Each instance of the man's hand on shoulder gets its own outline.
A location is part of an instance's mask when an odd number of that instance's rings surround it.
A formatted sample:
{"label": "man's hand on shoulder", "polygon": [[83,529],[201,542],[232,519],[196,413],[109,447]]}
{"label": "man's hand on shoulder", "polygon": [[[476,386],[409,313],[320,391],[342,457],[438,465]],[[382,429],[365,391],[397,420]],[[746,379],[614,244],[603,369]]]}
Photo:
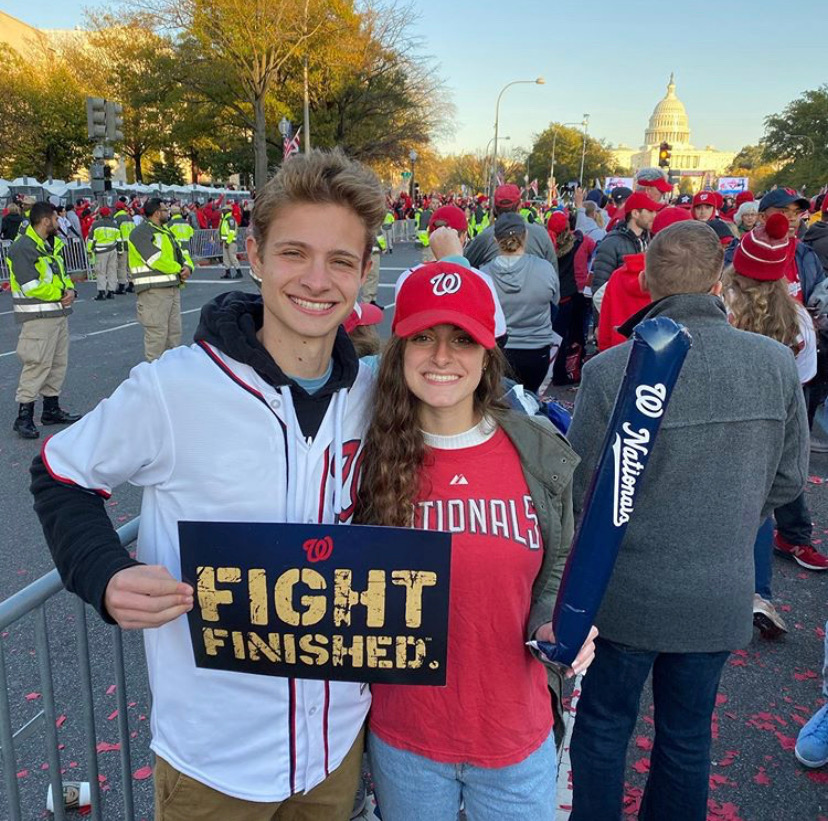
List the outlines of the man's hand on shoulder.
{"label": "man's hand on shoulder", "polygon": [[175,619],[192,609],[194,592],[191,585],[177,581],[164,566],[157,565],[136,565],[122,570],[113,575],[105,589],[104,606],[109,615],[124,629],[140,629],[158,627]]}

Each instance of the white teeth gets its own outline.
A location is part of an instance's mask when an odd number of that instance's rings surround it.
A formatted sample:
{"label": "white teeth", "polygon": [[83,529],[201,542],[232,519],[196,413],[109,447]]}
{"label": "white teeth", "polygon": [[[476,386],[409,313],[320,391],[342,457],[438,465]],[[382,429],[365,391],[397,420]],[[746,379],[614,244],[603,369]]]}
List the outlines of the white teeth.
{"label": "white teeth", "polygon": [[448,375],[429,373],[425,373],[425,378],[431,381],[446,382],[451,382],[459,380],[460,377],[455,375]]}
{"label": "white teeth", "polygon": [[328,302],[323,303],[321,302],[312,302],[295,297],[290,297],[293,302],[303,308],[310,310],[319,311],[321,312],[330,309],[335,304]]}

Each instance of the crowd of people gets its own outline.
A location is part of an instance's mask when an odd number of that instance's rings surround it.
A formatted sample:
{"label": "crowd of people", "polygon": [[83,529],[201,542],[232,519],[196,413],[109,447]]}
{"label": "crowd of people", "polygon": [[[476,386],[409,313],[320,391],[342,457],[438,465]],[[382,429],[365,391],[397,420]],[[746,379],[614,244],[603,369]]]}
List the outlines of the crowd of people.
{"label": "crowd of people", "polygon": [[[336,152],[315,151],[290,159],[256,197],[249,218],[249,265],[260,294],[230,291],[205,304],[193,346],[180,346],[180,291],[193,269],[186,238],[200,212],[153,199],[143,203],[140,223],[126,200],[98,209],[84,236],[95,256],[99,299],[135,286],[147,357],[109,399],[81,418],[59,408],[74,285],[61,271],[58,210],[35,203],[9,252],[15,310],[21,325],[18,434],[34,439],[33,401],[44,395],[44,423],[74,423],[47,442],[31,467],[35,507],[63,582],[111,623],[147,630],[157,821],[226,817],[255,821],[350,818],[366,745],[379,807],[386,821],[454,821],[462,805],[470,821],[553,819],[565,676],[585,673],[571,745],[574,821],[620,818],[628,748],[645,680],[653,675],[655,742],[639,817],[648,821],[706,819],[713,709],[724,664],[757,630],[772,640],[787,629],[771,598],[773,552],[814,572],[828,567],[814,543],[805,495],[810,426],[828,391],[828,362],[823,354],[828,308],[828,197],[810,201],[790,188],[726,198],[711,190],[678,197],[658,167],[639,170],[631,189],[574,191],[543,206],[509,183],[483,198],[386,196],[370,170]],[[195,668],[186,618],[198,594],[181,574],[177,523],[180,519],[372,525],[453,532],[446,687],[418,687],[236,675]],[[604,601],[571,668],[560,668],[526,646],[528,640],[555,641],[552,618],[575,526],[586,504],[637,323],[664,316],[685,326],[694,341],[666,413]],[[415,219],[425,261],[399,276],[390,339],[383,347],[373,329],[383,316],[375,302],[377,254],[393,252],[393,222]],[[126,480],[145,488],[137,557],[121,548],[102,500]],[[510,385],[542,398],[548,384],[579,386],[572,420],[554,425],[537,401],[507,404]],[[816,711],[797,737],[796,758],[809,768],[828,764],[828,705]],[[235,244],[246,217],[217,202],[226,279],[240,277]],[[511,510],[511,520],[473,525],[472,507]],[[32,351],[47,334],[55,355],[37,370]],[[193,697],[212,719],[193,723],[189,717]],[[200,411],[185,425],[170,424],[196,401]],[[432,510],[460,511],[448,526]]]}

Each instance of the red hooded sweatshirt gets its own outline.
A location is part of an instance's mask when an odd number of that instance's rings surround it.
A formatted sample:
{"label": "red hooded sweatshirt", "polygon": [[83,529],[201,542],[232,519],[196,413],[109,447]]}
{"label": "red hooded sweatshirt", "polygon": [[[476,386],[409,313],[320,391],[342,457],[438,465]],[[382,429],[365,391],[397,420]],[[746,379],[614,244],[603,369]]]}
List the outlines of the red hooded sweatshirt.
{"label": "red hooded sweatshirt", "polygon": [[625,322],[637,312],[653,301],[649,292],[642,290],[639,283],[639,274],[643,270],[645,255],[641,253],[624,256],[624,264],[612,273],[607,284],[600,312],[597,338],[599,351],[603,351],[626,341],[626,338],[616,331],[617,327]]}

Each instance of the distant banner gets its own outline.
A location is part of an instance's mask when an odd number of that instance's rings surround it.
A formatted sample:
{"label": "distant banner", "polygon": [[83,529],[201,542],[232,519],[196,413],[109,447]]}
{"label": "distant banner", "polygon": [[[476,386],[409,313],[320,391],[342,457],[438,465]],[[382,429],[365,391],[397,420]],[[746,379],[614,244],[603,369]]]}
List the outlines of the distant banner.
{"label": "distant banner", "polygon": [[618,177],[614,176],[612,177],[607,177],[605,183],[604,192],[608,194],[612,192],[615,188],[624,187],[634,190],[634,178],[630,177]]}
{"label": "distant banner", "polygon": [[187,618],[197,667],[274,676],[396,684],[445,685],[450,577],[451,537],[449,533],[385,527],[258,523],[179,522],[182,579],[195,586],[195,605]]}
{"label": "distant banner", "polygon": [[720,177],[718,180],[718,192],[724,195],[729,194],[734,195],[749,190],[749,178],[745,177]]}

